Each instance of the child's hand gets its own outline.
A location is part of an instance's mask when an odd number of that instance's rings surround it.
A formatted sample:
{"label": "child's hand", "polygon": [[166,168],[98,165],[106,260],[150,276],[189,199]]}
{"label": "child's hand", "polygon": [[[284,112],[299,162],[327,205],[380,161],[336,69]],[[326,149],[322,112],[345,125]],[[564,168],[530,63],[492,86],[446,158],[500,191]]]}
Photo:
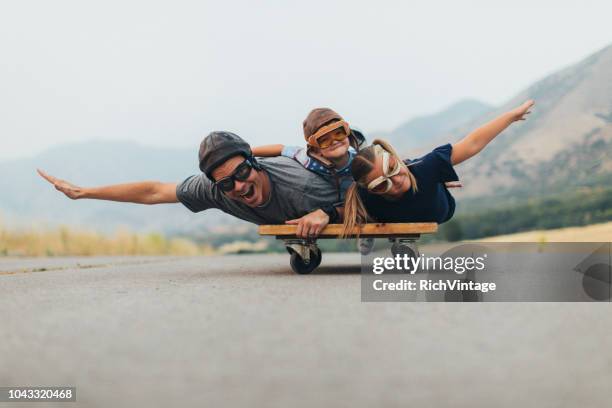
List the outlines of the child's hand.
{"label": "child's hand", "polygon": [[513,121],[526,120],[525,116],[531,113],[530,108],[536,103],[532,100],[528,100],[518,107],[510,111],[511,116]]}

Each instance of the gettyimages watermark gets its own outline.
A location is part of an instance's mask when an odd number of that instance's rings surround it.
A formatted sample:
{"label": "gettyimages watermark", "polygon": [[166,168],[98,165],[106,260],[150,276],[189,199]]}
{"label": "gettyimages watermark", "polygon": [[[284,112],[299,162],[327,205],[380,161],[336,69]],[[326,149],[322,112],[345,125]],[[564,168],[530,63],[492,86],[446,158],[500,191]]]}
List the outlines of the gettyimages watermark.
{"label": "gettyimages watermark", "polygon": [[361,280],[361,301],[466,302],[481,302],[498,301],[509,302],[532,301],[581,302],[601,301],[610,302],[612,293],[612,243],[487,243],[428,245],[420,249],[414,244],[395,246],[392,254],[388,249],[374,252],[362,257]]}

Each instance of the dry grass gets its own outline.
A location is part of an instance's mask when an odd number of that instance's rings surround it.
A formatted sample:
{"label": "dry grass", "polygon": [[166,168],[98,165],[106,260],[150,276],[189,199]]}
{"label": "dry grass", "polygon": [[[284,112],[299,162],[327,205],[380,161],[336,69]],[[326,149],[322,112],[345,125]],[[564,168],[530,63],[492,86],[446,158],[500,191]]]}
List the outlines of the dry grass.
{"label": "dry grass", "polygon": [[[82,256],[105,255],[202,255],[217,253],[227,253],[259,251],[266,249],[261,247],[262,243],[245,243],[241,242],[228,244],[216,250],[209,246],[196,244],[188,239],[175,238],[169,239],[158,233],[136,234],[126,229],[118,230],[115,234],[107,235],[96,232],[65,227],[46,229],[36,228],[12,230],[5,228],[0,224],[0,256]],[[608,242],[612,240],[612,222],[581,227],[574,227],[550,230],[542,230],[485,238],[477,241],[498,242]]]}
{"label": "dry grass", "polygon": [[199,246],[190,240],[177,238],[168,239],[160,234],[153,233],[145,234],[136,234],[126,230],[118,230],[114,235],[106,235],[90,231],[63,227],[48,229],[28,229],[10,230],[0,226],[0,255],[17,256],[78,256],[101,255],[200,255],[214,253],[213,249],[207,246]]}
{"label": "dry grass", "polygon": [[612,222],[606,222],[608,223],[596,224],[580,227],[572,227],[549,230],[539,230],[513,234],[492,237],[480,239],[477,241],[498,242],[608,242],[612,241]]}

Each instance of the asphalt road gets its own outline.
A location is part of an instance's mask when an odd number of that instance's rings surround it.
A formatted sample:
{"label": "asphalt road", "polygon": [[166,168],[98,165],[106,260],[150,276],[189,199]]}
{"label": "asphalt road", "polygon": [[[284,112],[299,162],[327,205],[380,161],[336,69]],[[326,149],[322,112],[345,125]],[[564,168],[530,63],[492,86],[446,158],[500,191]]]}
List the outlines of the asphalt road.
{"label": "asphalt road", "polygon": [[296,407],[448,406],[457,407],[503,406],[572,407],[610,406],[612,375],[612,312],[608,303],[360,303],[359,256],[352,254],[325,254],[321,268],[310,276],[299,276],[290,271],[287,255],[261,255],[185,258],[0,259],[0,386],[35,385],[76,385],[77,403],[17,403],[14,407],[41,406],[158,407],[183,406],[232,407],[239,406]]}

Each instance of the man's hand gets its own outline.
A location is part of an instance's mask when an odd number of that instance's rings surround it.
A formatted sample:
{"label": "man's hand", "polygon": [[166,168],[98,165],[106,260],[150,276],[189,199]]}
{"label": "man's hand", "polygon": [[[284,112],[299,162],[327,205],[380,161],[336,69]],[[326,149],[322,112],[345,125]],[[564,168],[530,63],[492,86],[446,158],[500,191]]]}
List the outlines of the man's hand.
{"label": "man's hand", "polygon": [[518,107],[510,111],[511,116],[513,121],[526,120],[525,116],[531,113],[530,109],[535,104],[534,100],[528,100]]}
{"label": "man's hand", "polygon": [[58,179],[45,173],[44,171],[37,169],[37,172],[57,189],[71,199],[77,199],[81,198],[94,199],[145,204],[175,203],[179,201],[176,193],[177,183],[164,183],[156,181],[149,181],[85,188],[74,185],[66,181]]}
{"label": "man's hand", "polygon": [[314,238],[318,236],[322,230],[326,227],[329,222],[329,216],[325,212],[320,209],[318,209],[300,218],[286,221],[286,224],[297,225],[296,235],[300,238]]}
{"label": "man's hand", "polygon": [[83,197],[84,192],[82,188],[78,186],[72,184],[64,180],[58,179],[50,175],[39,169],[37,169],[38,174],[50,183],[59,191],[63,193],[71,199],[78,199]]}

